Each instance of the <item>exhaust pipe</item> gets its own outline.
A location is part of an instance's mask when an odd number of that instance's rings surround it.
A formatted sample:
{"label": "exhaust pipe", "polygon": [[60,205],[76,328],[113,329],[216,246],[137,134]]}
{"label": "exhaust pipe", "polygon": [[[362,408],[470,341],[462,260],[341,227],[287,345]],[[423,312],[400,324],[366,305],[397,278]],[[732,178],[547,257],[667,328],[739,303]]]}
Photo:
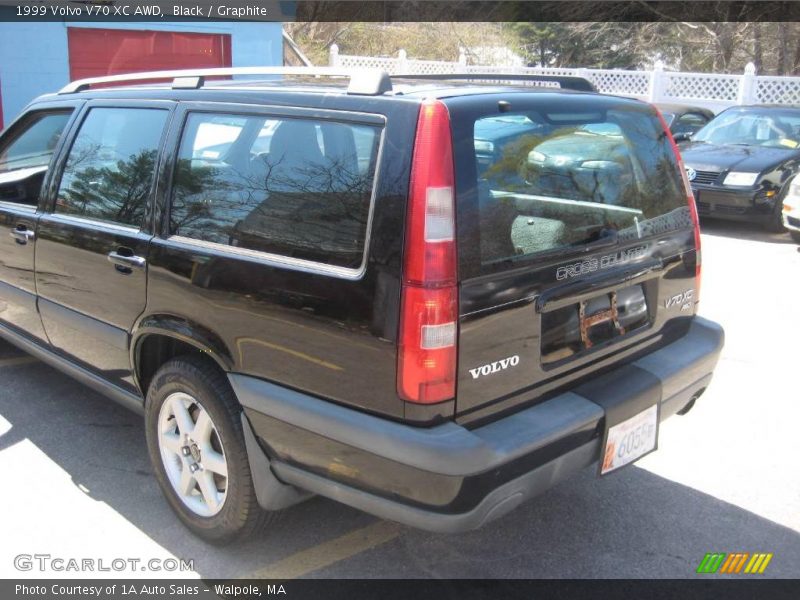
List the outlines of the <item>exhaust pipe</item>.
{"label": "exhaust pipe", "polygon": [[675,414],[683,416],[687,414],[694,406],[697,399],[704,393],[706,388],[702,388],[692,396],[692,397],[683,408],[682,408]]}

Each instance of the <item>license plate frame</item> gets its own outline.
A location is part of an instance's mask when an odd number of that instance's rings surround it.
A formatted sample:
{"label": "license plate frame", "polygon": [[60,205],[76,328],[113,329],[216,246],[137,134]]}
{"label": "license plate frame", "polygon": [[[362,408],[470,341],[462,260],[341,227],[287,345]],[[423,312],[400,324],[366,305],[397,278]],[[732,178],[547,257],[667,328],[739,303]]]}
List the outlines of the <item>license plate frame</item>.
{"label": "license plate frame", "polygon": [[599,476],[605,476],[621,469],[635,462],[658,449],[658,444],[660,417],[660,405],[656,403],[628,418],[610,427],[606,427],[601,448],[601,458],[598,472]]}

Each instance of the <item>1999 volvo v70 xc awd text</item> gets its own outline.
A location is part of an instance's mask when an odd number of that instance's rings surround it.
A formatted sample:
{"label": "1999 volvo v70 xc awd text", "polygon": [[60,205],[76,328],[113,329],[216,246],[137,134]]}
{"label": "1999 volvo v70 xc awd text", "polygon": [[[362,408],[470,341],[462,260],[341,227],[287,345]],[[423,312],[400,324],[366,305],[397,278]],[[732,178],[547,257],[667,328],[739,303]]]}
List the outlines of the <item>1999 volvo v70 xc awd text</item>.
{"label": "1999 volvo v70 xc awd text", "polygon": [[141,74],[80,81],[34,101],[0,138],[0,336],[142,414],[155,475],[172,509],[195,534],[218,543],[244,538],[279,510],[317,493],[382,517],[429,530],[455,532],[482,526],[579,469],[594,464],[606,475],[655,449],[661,420],[687,411],[708,386],[724,339],[720,326],[696,316],[701,276],[698,217],[677,149],[660,114],[648,103],[596,94],[582,79],[489,75],[389,77],[383,72],[253,68]]}

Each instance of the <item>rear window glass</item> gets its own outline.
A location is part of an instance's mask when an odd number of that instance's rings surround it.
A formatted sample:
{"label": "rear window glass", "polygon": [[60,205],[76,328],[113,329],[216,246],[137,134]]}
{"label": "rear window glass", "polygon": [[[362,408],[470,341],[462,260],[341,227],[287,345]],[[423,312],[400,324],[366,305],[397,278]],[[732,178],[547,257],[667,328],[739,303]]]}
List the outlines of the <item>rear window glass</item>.
{"label": "rear window glass", "polygon": [[641,238],[672,229],[692,226],[682,180],[673,151],[656,116],[637,111],[604,110],[595,112],[546,112],[504,113],[475,120],[474,143],[480,214],[481,261],[484,265],[530,257],[543,252],[574,248],[611,236],[622,241]]}
{"label": "rear window glass", "polygon": [[171,234],[183,237],[347,268],[357,268],[362,264],[380,129],[369,125],[296,118],[196,113],[190,115],[185,126],[175,178],[170,217]]}

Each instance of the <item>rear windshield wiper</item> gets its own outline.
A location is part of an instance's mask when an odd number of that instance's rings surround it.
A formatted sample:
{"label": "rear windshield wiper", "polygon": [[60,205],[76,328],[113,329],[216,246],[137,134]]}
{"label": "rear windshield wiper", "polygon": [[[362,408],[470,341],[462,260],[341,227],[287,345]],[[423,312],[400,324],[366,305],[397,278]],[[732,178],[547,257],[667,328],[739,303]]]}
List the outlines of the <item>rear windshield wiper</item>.
{"label": "rear windshield wiper", "polygon": [[590,252],[600,248],[616,245],[619,243],[619,236],[617,230],[609,229],[598,231],[599,236],[598,238],[588,242],[577,244],[574,245],[581,248],[583,252]]}

